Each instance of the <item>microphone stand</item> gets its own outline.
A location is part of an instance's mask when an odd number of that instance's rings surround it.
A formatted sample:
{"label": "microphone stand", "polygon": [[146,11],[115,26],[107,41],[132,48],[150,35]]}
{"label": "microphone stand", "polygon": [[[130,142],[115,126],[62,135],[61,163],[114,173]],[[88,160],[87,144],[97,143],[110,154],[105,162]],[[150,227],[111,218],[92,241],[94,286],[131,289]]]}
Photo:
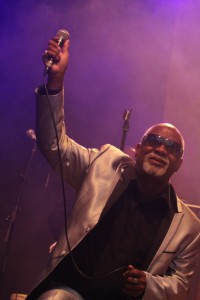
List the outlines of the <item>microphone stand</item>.
{"label": "microphone stand", "polygon": [[123,130],[122,138],[121,143],[120,149],[123,151],[124,151],[125,142],[127,133],[129,129],[129,121],[132,111],[132,109],[128,110],[127,109],[124,111],[123,118],[124,122],[122,130]]}
{"label": "microphone stand", "polygon": [[[13,207],[10,214],[7,216],[6,220],[8,223],[8,228],[7,228],[3,242],[4,242],[4,248],[3,255],[1,263],[0,276],[0,295],[3,291],[4,285],[4,278],[6,270],[7,265],[8,257],[11,241],[14,225],[16,218],[17,214],[20,210],[19,206],[21,199],[22,194],[25,186],[26,181],[28,177],[31,166],[32,161],[36,151],[36,145],[35,141],[34,141],[34,145],[31,152],[31,155],[28,162],[27,168],[24,175],[20,176],[22,177],[22,182],[15,205]],[[30,129],[26,131],[27,136],[36,141],[36,138],[34,132],[32,129]],[[31,131],[31,134],[28,132]]]}

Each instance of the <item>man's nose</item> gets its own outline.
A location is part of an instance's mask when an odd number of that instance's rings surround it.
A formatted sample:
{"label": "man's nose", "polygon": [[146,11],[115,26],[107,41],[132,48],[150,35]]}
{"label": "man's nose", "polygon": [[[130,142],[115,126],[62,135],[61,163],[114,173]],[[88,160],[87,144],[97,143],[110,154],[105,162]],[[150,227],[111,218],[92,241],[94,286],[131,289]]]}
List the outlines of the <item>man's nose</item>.
{"label": "man's nose", "polygon": [[167,155],[168,153],[168,152],[164,144],[160,144],[162,145],[157,146],[154,151],[160,154],[161,155]]}

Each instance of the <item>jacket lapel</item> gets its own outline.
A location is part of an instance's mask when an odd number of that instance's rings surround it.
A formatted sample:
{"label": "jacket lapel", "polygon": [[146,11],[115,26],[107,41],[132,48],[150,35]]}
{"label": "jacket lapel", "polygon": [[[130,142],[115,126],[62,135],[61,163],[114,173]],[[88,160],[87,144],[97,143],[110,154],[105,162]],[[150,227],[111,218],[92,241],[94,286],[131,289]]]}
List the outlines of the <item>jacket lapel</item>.
{"label": "jacket lapel", "polygon": [[[181,210],[180,209],[180,205],[178,205],[179,209],[177,213],[175,213],[172,221],[168,231],[163,241],[154,257],[151,262],[147,270],[148,271],[150,271],[155,262],[157,263],[158,259],[162,254],[163,252],[167,250],[169,252],[174,250],[174,248],[167,248],[170,244],[176,234],[178,228],[182,220],[183,216],[183,214]],[[179,203],[179,200],[178,201]]]}
{"label": "jacket lapel", "polygon": [[129,184],[131,180],[135,179],[135,174],[134,167],[135,163],[134,161],[130,161],[127,163],[123,163],[121,164],[119,178],[117,183],[114,183],[114,187],[113,191],[110,196],[107,202],[105,207],[102,212],[101,217],[101,218],[106,214],[116,201],[122,194],[125,190]]}

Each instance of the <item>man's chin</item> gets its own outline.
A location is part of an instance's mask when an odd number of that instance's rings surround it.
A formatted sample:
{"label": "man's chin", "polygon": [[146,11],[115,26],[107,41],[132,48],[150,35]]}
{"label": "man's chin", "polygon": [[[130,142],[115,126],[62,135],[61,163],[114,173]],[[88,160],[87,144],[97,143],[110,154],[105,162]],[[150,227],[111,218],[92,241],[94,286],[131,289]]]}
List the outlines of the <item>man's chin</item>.
{"label": "man's chin", "polygon": [[150,164],[146,165],[144,163],[143,169],[146,174],[152,176],[157,177],[161,177],[165,175],[167,170],[167,168],[163,168],[162,166],[162,168],[151,165]]}

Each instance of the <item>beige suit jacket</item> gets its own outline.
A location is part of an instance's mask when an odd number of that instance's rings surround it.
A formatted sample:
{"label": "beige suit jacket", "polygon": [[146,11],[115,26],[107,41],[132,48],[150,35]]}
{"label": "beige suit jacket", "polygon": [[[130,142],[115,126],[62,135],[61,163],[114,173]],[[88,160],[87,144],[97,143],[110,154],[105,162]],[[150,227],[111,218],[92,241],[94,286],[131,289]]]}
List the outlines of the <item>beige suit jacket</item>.
{"label": "beige suit jacket", "polygon": [[[94,149],[88,149],[78,144],[67,136],[65,130],[63,100],[64,99],[63,92],[54,96],[50,96],[51,105],[57,128],[59,140],[59,144],[62,161],[64,179],[70,183],[78,192],[77,200],[71,214],[68,219],[67,229],[70,247],[72,249],[92,230],[99,220],[109,209],[123,191],[134,176],[134,161],[127,155],[115,147],[110,145],[104,145],[100,150]],[[193,300],[188,298],[188,294],[194,271],[195,263],[199,255],[200,249],[200,222],[190,210],[177,196],[177,203],[178,211],[175,215],[168,231],[163,241],[148,267],[146,272],[147,280],[147,286],[142,300],[182,300],[186,299]],[[37,94],[37,124],[36,131],[38,146],[48,161],[57,173],[60,173],[60,168],[57,151],[57,146],[55,136],[55,132],[46,96],[41,96]],[[35,285],[36,287],[69,252],[64,229],[59,240],[49,260],[49,261]],[[171,276],[166,275],[168,268],[175,270]]]}

